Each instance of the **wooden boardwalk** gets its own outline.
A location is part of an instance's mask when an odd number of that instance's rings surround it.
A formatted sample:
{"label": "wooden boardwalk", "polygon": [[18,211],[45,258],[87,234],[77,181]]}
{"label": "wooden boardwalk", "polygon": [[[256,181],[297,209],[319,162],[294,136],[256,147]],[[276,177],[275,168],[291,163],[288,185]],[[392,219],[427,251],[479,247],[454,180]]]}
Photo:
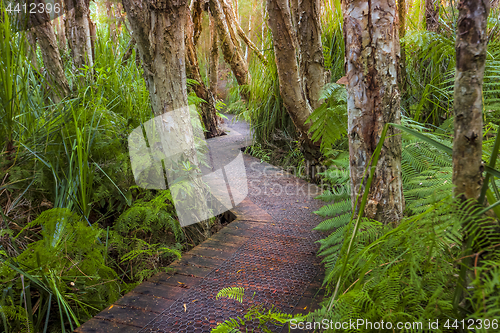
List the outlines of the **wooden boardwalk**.
{"label": "wooden boardwalk", "polygon": [[[186,333],[208,332],[218,324],[232,317],[242,316],[249,306],[257,304],[271,305],[287,313],[304,313],[317,308],[323,292],[319,292],[323,278],[323,269],[316,255],[317,245],[315,241],[323,236],[311,230],[321,220],[311,213],[323,204],[314,198],[319,192],[319,188],[245,154],[244,158],[249,192],[245,200],[229,212],[236,219],[213,236],[183,255],[182,259],[169,266],[175,269],[173,273],[159,273],[142,284],[74,331],[79,333],[102,332],[159,332]],[[242,303],[226,299],[215,300],[216,293],[224,287],[245,287],[245,297]],[[288,327],[272,326],[272,332],[288,332]],[[227,136],[226,140],[238,141],[237,147],[245,144],[239,137],[231,139]],[[257,323],[250,323],[245,327],[250,331],[257,327]]]}

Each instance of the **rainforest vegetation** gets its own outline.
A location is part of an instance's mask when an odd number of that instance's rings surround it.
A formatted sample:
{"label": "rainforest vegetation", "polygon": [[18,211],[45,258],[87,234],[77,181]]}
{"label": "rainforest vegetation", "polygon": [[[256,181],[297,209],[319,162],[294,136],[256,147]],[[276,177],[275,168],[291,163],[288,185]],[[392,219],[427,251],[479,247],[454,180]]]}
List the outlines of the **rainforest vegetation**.
{"label": "rainforest vegetation", "polygon": [[[269,323],[281,325],[311,321],[429,322],[438,320],[442,325],[432,332],[498,331],[500,316],[500,163],[497,159],[500,146],[500,16],[499,0],[189,0],[98,0],[0,1],[0,328],[6,332],[70,332],[152,275],[165,269],[174,260],[228,223],[222,215],[182,228],[173,203],[173,189],[148,189],[137,185],[130,161],[128,137],[155,116],[180,132],[185,131],[182,115],[174,122],[168,112],[194,106],[207,139],[223,135],[223,112],[250,123],[254,142],[245,152],[322,186],[324,206],[315,213],[326,218],[314,229],[324,233],[318,254],[325,264],[325,298],[319,309],[300,317],[257,306],[241,317],[229,319],[213,331],[234,333],[247,320],[259,319],[264,331]],[[243,301],[244,290],[227,288],[218,295]],[[179,145],[188,151],[195,143],[188,134],[179,138]],[[187,155],[185,165],[197,164],[196,154]],[[31,4],[44,8],[36,13],[25,13]]]}

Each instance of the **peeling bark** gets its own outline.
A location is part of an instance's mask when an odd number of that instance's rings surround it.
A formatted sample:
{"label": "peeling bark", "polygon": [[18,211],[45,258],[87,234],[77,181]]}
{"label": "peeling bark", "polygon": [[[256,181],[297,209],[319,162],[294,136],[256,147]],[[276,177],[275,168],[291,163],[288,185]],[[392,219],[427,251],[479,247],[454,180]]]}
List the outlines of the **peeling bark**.
{"label": "peeling bark", "polygon": [[439,28],[439,16],[440,0],[425,0],[425,15],[426,29],[429,31],[433,32],[437,32]]}
{"label": "peeling bark", "polygon": [[[304,85],[301,79],[296,54],[297,45],[296,42],[297,39],[292,22],[290,8],[287,0],[267,0],[267,10],[269,14],[269,18],[268,22],[272,32],[277,69],[280,86],[280,94],[287,111],[291,118],[299,135],[303,154],[309,165],[308,175],[315,180],[314,169],[317,164],[320,157],[319,148],[319,142],[313,143],[309,134],[310,124],[305,122],[313,110],[308,100],[304,91]],[[323,74],[319,80],[324,80]]]}
{"label": "peeling bark", "polygon": [[219,53],[218,38],[214,20],[214,19],[209,13],[210,25],[210,38],[211,42],[210,46],[209,63],[209,81],[210,89],[215,99],[217,96],[218,83],[219,63]]}
{"label": "peeling bark", "polygon": [[193,25],[194,25],[193,30],[193,37],[194,45],[198,45],[197,44],[202,31],[202,16],[206,2],[205,0],[193,0],[191,13]]}
{"label": "peeling bark", "polygon": [[53,90],[53,97],[56,102],[60,102],[70,91],[68,82],[65,76],[60,55],[56,37],[52,24],[47,12],[30,15],[31,24],[36,27],[35,33],[42,55],[44,67],[48,75],[48,80]]}
{"label": "peeling bark", "polygon": [[[240,45],[237,41],[235,43],[235,34],[230,24],[228,26],[228,20],[221,5],[218,0],[210,0],[209,5],[210,11],[214,19],[220,42],[220,45],[225,62],[231,67],[232,71],[235,76],[237,81],[240,86],[245,86],[249,84],[250,80],[247,64],[244,60]],[[248,90],[242,88],[241,93],[242,97],[247,100],[249,99]]]}
{"label": "peeling bark", "polygon": [[85,65],[92,67],[93,65],[93,56],[91,36],[91,23],[89,13],[89,0],[67,0],[67,8],[72,8],[65,13],[65,21],[67,38],[74,64],[76,69],[81,68]]}
{"label": "peeling bark", "polygon": [[65,28],[64,21],[62,15],[55,20],[55,21],[58,43],[60,51],[60,53],[62,53],[66,52],[67,48],[67,42]]}
{"label": "peeling bark", "polygon": [[186,64],[187,74],[190,79],[196,80],[199,84],[193,86],[196,96],[206,101],[206,103],[201,103],[200,106],[203,122],[206,130],[205,134],[206,138],[210,138],[222,135],[222,131],[219,126],[221,118],[217,116],[215,105],[215,100],[210,90],[207,89],[202,79],[199,69],[199,65],[194,42],[194,31],[193,23],[189,15],[186,27]]}
{"label": "peeling bark", "polygon": [[455,196],[463,199],[478,198],[482,182],[482,128],[483,124],[482,117],[482,89],[488,39],[487,30],[487,18],[489,14],[490,5],[488,0],[479,1],[469,0],[461,0],[458,6],[459,13],[456,42],[456,68],[454,92],[454,131],[453,154],[453,182],[455,186]]}
{"label": "peeling bark", "polygon": [[[131,25],[133,38],[136,40],[144,74],[150,95],[151,106],[155,115],[161,119],[158,123],[161,127],[160,135],[168,135],[169,140],[162,140],[161,145],[164,152],[179,152],[179,156],[168,163],[173,164],[179,163],[183,160],[189,161],[193,166],[198,166],[198,161],[194,135],[188,108],[186,77],[186,49],[185,45],[186,27],[189,11],[186,0],[123,0],[123,5]],[[201,205],[197,207],[197,203],[204,202],[207,195],[206,188],[201,180],[195,176],[186,183],[190,188],[189,195],[194,206],[189,212],[195,220],[199,221],[203,215],[207,217],[206,206]],[[210,231],[208,222],[205,227],[205,236],[209,237]],[[169,184],[171,190],[179,184]],[[166,170],[171,169],[168,165]]]}
{"label": "peeling bark", "polygon": [[155,115],[161,115],[166,112],[182,108],[187,105],[186,75],[185,64],[185,28],[187,17],[186,0],[173,1],[169,0],[158,1],[142,0],[123,0],[123,5],[128,16],[133,31],[132,34],[137,44],[147,85],[150,92],[151,104]]}
{"label": "peeling bark", "polygon": [[315,109],[321,105],[320,96],[325,82],[324,59],[321,38],[320,13],[320,0],[299,0],[298,5],[299,12],[298,29],[299,55],[299,62],[300,74],[304,81],[304,86],[305,94],[312,108]]}
{"label": "peeling bark", "polygon": [[[399,67],[398,79],[400,90],[402,95],[406,92],[407,88],[406,71],[406,58],[405,45],[402,43],[400,47],[400,51],[401,55],[398,69]],[[398,9],[399,31],[399,36],[400,42],[404,38],[406,30],[406,0],[398,0]]]}
{"label": "peeling bark", "polygon": [[[347,85],[348,99],[348,129],[350,161],[351,195],[353,208],[357,197],[363,190],[362,178],[369,165],[369,161],[374,152],[385,123],[400,123],[400,97],[397,85],[397,65],[400,51],[396,17],[397,17],[395,0],[348,0],[343,3]],[[376,168],[364,214],[369,218],[373,218],[385,223],[396,222],[402,218],[404,203],[401,174],[401,137],[395,129],[390,127]]]}
{"label": "peeling bark", "polygon": [[302,83],[299,73],[299,68],[295,53],[297,47],[294,36],[296,36],[292,23],[290,9],[287,0],[267,0],[267,8],[269,15],[269,19],[268,23],[272,31],[278,75],[280,83],[280,93],[289,114],[295,126],[302,137],[308,137],[308,131],[311,125],[304,122],[312,112],[312,108],[306,98],[303,90]]}

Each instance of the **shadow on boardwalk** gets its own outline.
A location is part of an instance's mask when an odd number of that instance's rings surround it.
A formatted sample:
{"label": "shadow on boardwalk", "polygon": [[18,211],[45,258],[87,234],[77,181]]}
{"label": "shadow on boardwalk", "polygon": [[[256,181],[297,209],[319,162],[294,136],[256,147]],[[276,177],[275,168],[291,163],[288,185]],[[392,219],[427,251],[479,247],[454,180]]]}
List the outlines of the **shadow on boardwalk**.
{"label": "shadow on boardwalk", "polygon": [[[244,155],[248,184],[248,197],[230,212],[237,218],[212,237],[185,254],[181,260],[173,263],[174,273],[159,273],[138,287],[76,330],[75,332],[163,332],[182,333],[210,332],[219,323],[229,319],[244,315],[249,306],[257,304],[272,305],[287,313],[304,313],[316,308],[323,294],[316,295],[323,279],[323,269],[316,255],[318,245],[314,242],[322,237],[321,233],[310,230],[322,220],[311,213],[323,204],[313,198],[320,193],[318,187],[283,172],[279,169],[252,157]],[[229,134],[218,139],[230,144],[233,150],[249,145],[249,131],[246,123],[229,124]],[[214,299],[220,290],[229,287],[245,287],[245,297],[242,304],[232,299]],[[288,332],[288,327],[270,327],[273,332]],[[251,331],[257,327],[257,323],[251,323],[242,329]]]}

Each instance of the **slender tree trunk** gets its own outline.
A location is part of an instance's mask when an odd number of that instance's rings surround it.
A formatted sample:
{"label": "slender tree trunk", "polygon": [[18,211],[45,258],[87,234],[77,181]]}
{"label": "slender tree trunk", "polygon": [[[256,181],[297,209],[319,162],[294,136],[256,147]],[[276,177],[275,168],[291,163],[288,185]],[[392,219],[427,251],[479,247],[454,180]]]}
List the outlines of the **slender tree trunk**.
{"label": "slender tree trunk", "polygon": [[[308,171],[311,178],[315,178],[313,170],[319,159],[319,143],[315,144],[311,141],[309,132],[310,124],[305,122],[313,110],[310,103],[307,99],[304,89],[304,85],[301,79],[296,54],[296,40],[297,40],[292,22],[290,8],[287,0],[267,0],[267,9],[269,16],[269,25],[271,29],[273,38],[275,55],[280,86],[280,93],[287,111],[291,118],[300,137],[302,150],[306,159],[311,167]],[[324,80],[323,74],[319,79]]]}
{"label": "slender tree trunk", "polygon": [[[237,36],[238,36],[238,29],[237,27],[239,26],[237,17],[234,11],[234,9],[229,1],[231,0],[217,0],[220,4],[224,14],[227,24],[229,33],[232,39],[234,45],[240,46],[240,50],[241,49],[241,45],[239,40]],[[239,51],[243,54],[242,50]]]}
{"label": "slender tree trunk", "polygon": [[60,51],[60,53],[62,53],[66,52],[67,48],[67,42],[65,28],[63,16],[59,16],[55,21],[58,43]]}
{"label": "slender tree trunk", "polygon": [[113,50],[116,43],[116,28],[115,17],[113,9],[112,4],[110,1],[106,1],[105,4],[106,6],[107,16],[109,20],[109,34],[113,42]]}
{"label": "slender tree trunk", "polygon": [[67,0],[67,8],[69,9],[66,13],[65,18],[67,38],[74,64],[76,69],[81,68],[85,65],[92,67],[93,65],[91,33],[91,25],[89,13],[89,0]]}
{"label": "slender tree trunk", "polygon": [[210,23],[210,36],[211,42],[210,46],[209,63],[209,80],[210,90],[215,99],[217,96],[218,86],[219,64],[219,52],[218,39],[217,32],[213,16],[209,14]]}
{"label": "slender tree trunk", "polygon": [[[252,21],[253,17],[251,12],[249,16],[248,26],[248,30],[247,35],[249,40],[251,41],[252,23]],[[249,46],[247,45],[245,49],[245,60],[248,64],[249,62]]]}
{"label": "slender tree trunk", "polygon": [[205,134],[206,138],[210,138],[222,135],[222,131],[219,126],[220,122],[220,119],[217,115],[215,104],[215,100],[210,90],[207,89],[202,79],[199,69],[199,65],[196,51],[194,43],[194,25],[189,15],[186,27],[186,64],[187,74],[189,78],[196,80],[200,84],[192,86],[196,94],[196,96],[206,101],[206,103],[201,103],[200,107],[202,115],[202,119],[206,130]]}
{"label": "slender tree trunk", "polygon": [[425,13],[426,29],[429,31],[433,32],[437,32],[439,27],[439,16],[440,0],[425,0]]}
{"label": "slender tree trunk", "polygon": [[[240,86],[245,86],[249,84],[250,80],[247,64],[244,59],[239,43],[236,41],[235,32],[228,23],[228,19],[225,14],[219,0],[210,0],[209,5],[210,11],[214,19],[220,42],[221,42],[220,46],[223,54],[224,60],[228,63]],[[249,97],[247,89],[242,89],[241,94],[244,99],[248,100]]]}
{"label": "slender tree trunk", "polygon": [[314,110],[321,105],[320,97],[325,81],[324,59],[321,38],[320,15],[320,0],[299,0],[298,7],[300,14],[298,25],[299,61],[300,72],[304,82],[304,91],[311,106]]}
{"label": "slender tree trunk", "polygon": [[193,33],[193,37],[194,45],[198,45],[197,44],[202,31],[202,16],[204,9],[205,5],[205,1],[203,0],[193,0],[191,13],[192,17],[192,21],[194,26],[193,28],[194,32]]}
{"label": "slender tree trunk", "polygon": [[[396,17],[397,17],[395,0],[352,0],[343,2],[346,66],[348,101],[348,129],[350,160],[351,196],[354,208],[357,195],[363,191],[362,179],[369,166],[369,161],[374,152],[385,123],[400,123],[400,99],[397,83],[397,66],[399,55],[399,42]],[[404,203],[401,174],[401,137],[394,128],[390,128],[379,158],[364,214],[368,217],[386,223],[399,221],[403,215]]]}
{"label": "slender tree trunk", "polygon": [[[235,31],[240,38],[244,41],[246,45],[252,49],[263,63],[267,65],[267,60],[265,57],[251,40],[247,36],[241,27],[234,11],[230,4],[227,0],[221,0],[222,7],[227,21],[230,32]],[[234,33],[231,33],[235,45],[239,45],[239,41]]]}
{"label": "slender tree trunk", "polygon": [[453,171],[453,182],[455,186],[455,196],[466,199],[479,197],[482,180],[482,128],[483,124],[482,117],[482,90],[488,38],[487,29],[487,18],[489,14],[489,1],[461,0],[458,6],[459,10],[459,15],[457,27],[456,47],[456,68],[454,92],[454,114]]}
{"label": "slender tree trunk", "polygon": [[[407,85],[406,76],[406,58],[405,45],[402,41],[401,44],[400,51],[401,55],[399,66],[398,80],[400,89],[402,95],[407,91],[406,83]],[[399,30],[399,36],[400,42],[404,38],[405,34],[406,24],[406,0],[398,0],[398,8]]]}
{"label": "slender tree trunk", "polygon": [[53,97],[56,102],[60,102],[70,91],[68,82],[65,76],[60,55],[56,37],[52,24],[47,13],[39,13],[29,16],[33,26],[35,26],[35,33],[42,55],[44,66],[47,73],[49,82],[53,92]]}

